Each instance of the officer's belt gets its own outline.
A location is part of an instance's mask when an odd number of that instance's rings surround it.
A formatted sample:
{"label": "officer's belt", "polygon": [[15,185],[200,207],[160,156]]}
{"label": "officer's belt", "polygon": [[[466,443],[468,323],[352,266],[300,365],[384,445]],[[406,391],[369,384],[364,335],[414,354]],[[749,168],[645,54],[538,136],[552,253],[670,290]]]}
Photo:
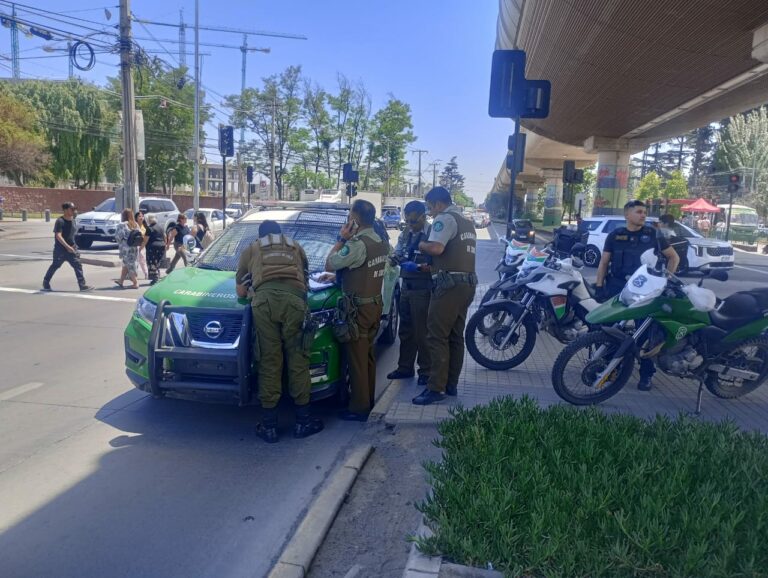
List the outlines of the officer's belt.
{"label": "officer's belt", "polygon": [[351,296],[352,300],[355,305],[364,305],[376,303],[379,304],[383,304],[383,300],[381,294],[370,297],[363,297]]}
{"label": "officer's belt", "polygon": [[[478,283],[478,279],[476,273],[472,272],[452,272],[448,271],[444,273],[450,275],[453,280],[458,283],[463,283],[471,285],[475,285]],[[432,280],[437,281],[440,274],[432,275]]]}
{"label": "officer's belt", "polygon": [[257,288],[253,289],[255,293],[263,289],[270,289],[288,292],[305,300],[307,299],[307,293],[285,282],[278,280],[271,280],[261,283]]}
{"label": "officer's belt", "polygon": [[427,291],[431,290],[432,284],[431,277],[409,278],[403,277],[403,289],[410,291],[421,291],[419,290]]}

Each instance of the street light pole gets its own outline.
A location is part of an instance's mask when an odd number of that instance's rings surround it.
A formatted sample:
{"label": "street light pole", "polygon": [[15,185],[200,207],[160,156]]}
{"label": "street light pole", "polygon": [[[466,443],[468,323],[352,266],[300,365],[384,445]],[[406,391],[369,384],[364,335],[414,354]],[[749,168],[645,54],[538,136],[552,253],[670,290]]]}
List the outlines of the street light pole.
{"label": "street light pole", "polygon": [[168,172],[169,176],[170,184],[169,192],[170,196],[170,200],[173,200],[173,178],[175,173],[175,169],[171,168],[169,168],[167,172]]}
{"label": "street light pole", "polygon": [[123,194],[118,203],[119,208],[137,208],[138,201],[137,180],[138,171],[135,126],[135,114],[134,91],[132,72],[132,44],[129,0],[120,0],[120,54],[122,99],[123,159]]}
{"label": "street light pole", "polygon": [[193,193],[193,206],[196,212],[199,210],[200,197],[199,178],[200,144],[200,65],[199,42],[199,0],[195,0],[195,35],[194,33],[195,83],[194,114],[194,125],[193,146],[194,150]]}

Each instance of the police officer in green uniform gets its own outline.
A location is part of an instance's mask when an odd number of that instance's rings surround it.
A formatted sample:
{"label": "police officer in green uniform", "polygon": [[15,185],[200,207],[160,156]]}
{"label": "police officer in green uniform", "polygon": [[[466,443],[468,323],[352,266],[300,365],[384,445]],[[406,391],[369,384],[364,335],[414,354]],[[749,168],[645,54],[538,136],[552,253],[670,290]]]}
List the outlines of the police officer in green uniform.
{"label": "police officer in green uniform", "polygon": [[261,421],[256,430],[257,435],[270,444],[278,441],[278,405],[282,392],[283,361],[287,365],[288,387],[295,406],[294,438],[303,438],[320,432],[323,428],[322,421],[311,416],[310,405],[311,383],[309,369],[309,351],[304,340],[304,328],[308,310],[306,301],[308,270],[307,257],[300,245],[284,235],[276,222],[267,220],[259,225],[259,239],[244,250],[240,257],[236,278],[236,292],[242,298],[250,295],[255,332],[254,353],[258,366],[259,396],[261,404]]}
{"label": "police officer in green uniform", "polygon": [[431,368],[427,388],[412,400],[415,405],[426,405],[444,400],[445,394],[456,395],[458,382],[462,369],[464,353],[464,331],[468,309],[474,298],[477,277],[475,273],[476,235],[473,223],[464,217],[460,208],[452,204],[450,192],[442,187],[435,187],[428,192],[425,198],[427,208],[434,219],[428,241],[419,242],[419,250],[433,258],[432,271],[433,290],[428,313],[428,339],[431,349]]}
{"label": "police officer in green uniform", "polygon": [[398,367],[387,375],[387,379],[406,379],[414,376],[414,366],[418,358],[418,385],[425,386],[428,381],[430,370],[430,356],[427,338],[427,314],[431,297],[431,258],[421,252],[418,248],[420,242],[428,239],[430,228],[426,221],[426,211],[423,201],[412,201],[404,206],[404,211],[407,227],[400,235],[395,249],[394,260],[400,265],[401,289],[399,304],[399,332],[400,346]]}
{"label": "police officer in green uniform", "polygon": [[[641,255],[649,249],[662,253],[667,260],[667,270],[672,273],[676,272],[679,262],[679,257],[663,235],[659,234],[655,228],[646,225],[647,207],[642,201],[636,200],[625,203],[624,210],[626,226],[618,228],[608,234],[597,272],[596,283],[598,298],[603,299],[617,295],[621,292],[627,280],[641,265]],[[655,367],[652,360],[644,358],[640,360],[638,389],[645,391],[652,389],[652,378],[655,372]]]}
{"label": "police officer in green uniform", "polygon": [[374,403],[376,375],[376,366],[373,348],[382,313],[382,287],[389,247],[373,229],[375,218],[375,208],[369,201],[357,200],[352,204],[348,222],[341,228],[338,240],[327,257],[326,270],[340,273],[342,294],[350,301],[353,312],[351,322],[357,326],[356,337],[344,344],[350,377],[351,395],[348,408],[339,414],[340,419],[355,421],[366,421]]}

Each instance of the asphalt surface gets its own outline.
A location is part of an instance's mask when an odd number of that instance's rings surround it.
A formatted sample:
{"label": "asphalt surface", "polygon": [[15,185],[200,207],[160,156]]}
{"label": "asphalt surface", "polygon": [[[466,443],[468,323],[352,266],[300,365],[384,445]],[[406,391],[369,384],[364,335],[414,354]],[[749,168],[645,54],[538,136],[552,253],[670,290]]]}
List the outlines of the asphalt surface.
{"label": "asphalt surface", "polygon": [[[316,406],[326,423],[326,431],[305,441],[288,436],[272,447],[254,437],[255,409],[171,400],[155,400],[133,389],[123,372],[122,332],[141,291],[113,287],[119,269],[85,265],[86,279],[97,291],[80,295],[72,270],[65,264],[53,279],[54,294],[37,292],[50,259],[52,224],[32,223],[0,227],[0,350],[3,354],[0,387],[0,490],[0,558],[3,575],[18,577],[121,576],[260,576],[266,573],[325,479],[361,435],[362,425],[337,421],[331,405]],[[738,252],[735,268],[728,283],[706,282],[720,296],[768,283],[768,258]],[[493,282],[502,247],[493,227],[478,233],[478,275],[482,284]],[[381,391],[386,384],[385,374],[395,366],[397,345],[379,350],[378,383]],[[116,246],[97,245],[82,254],[116,261]],[[286,431],[292,420],[288,409],[282,417]],[[585,278],[594,279],[594,269],[584,269]]]}
{"label": "asphalt surface", "polygon": [[[0,385],[0,536],[0,575],[17,577],[149,576],[265,576],[321,485],[360,435],[364,425],[338,421],[330,403],[315,406],[327,425],[324,432],[306,440],[294,440],[289,434],[292,418],[289,406],[281,416],[286,436],[273,447],[254,437],[255,409],[152,398],[132,388],[123,372],[124,360],[122,334],[140,291],[112,288],[119,269],[85,266],[87,282],[97,288],[92,294],[80,295],[72,270],[65,264],[53,279],[54,294],[36,292],[50,260],[51,238],[19,239],[7,234],[0,238],[0,349],[3,358]],[[379,349],[378,383],[382,389],[387,383],[384,375],[395,366],[396,347]],[[117,256],[115,247],[82,253]]]}

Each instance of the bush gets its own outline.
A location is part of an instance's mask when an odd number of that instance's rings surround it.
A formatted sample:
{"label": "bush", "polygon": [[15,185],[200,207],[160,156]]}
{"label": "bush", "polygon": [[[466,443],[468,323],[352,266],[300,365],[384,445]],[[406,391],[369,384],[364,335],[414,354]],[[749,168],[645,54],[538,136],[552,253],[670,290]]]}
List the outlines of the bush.
{"label": "bush", "polygon": [[418,541],[421,551],[478,567],[490,563],[510,576],[612,576],[688,576],[693,577],[768,576],[768,442],[761,434],[740,432],[732,423],[711,424],[682,417],[674,420],[661,416],[650,422],[626,415],[607,415],[597,410],[558,406],[541,410],[534,400],[505,398],[471,410],[455,409],[453,419],[440,424],[441,439],[433,443],[443,449],[443,462],[425,464],[432,478],[433,492],[419,507],[436,535]]}

